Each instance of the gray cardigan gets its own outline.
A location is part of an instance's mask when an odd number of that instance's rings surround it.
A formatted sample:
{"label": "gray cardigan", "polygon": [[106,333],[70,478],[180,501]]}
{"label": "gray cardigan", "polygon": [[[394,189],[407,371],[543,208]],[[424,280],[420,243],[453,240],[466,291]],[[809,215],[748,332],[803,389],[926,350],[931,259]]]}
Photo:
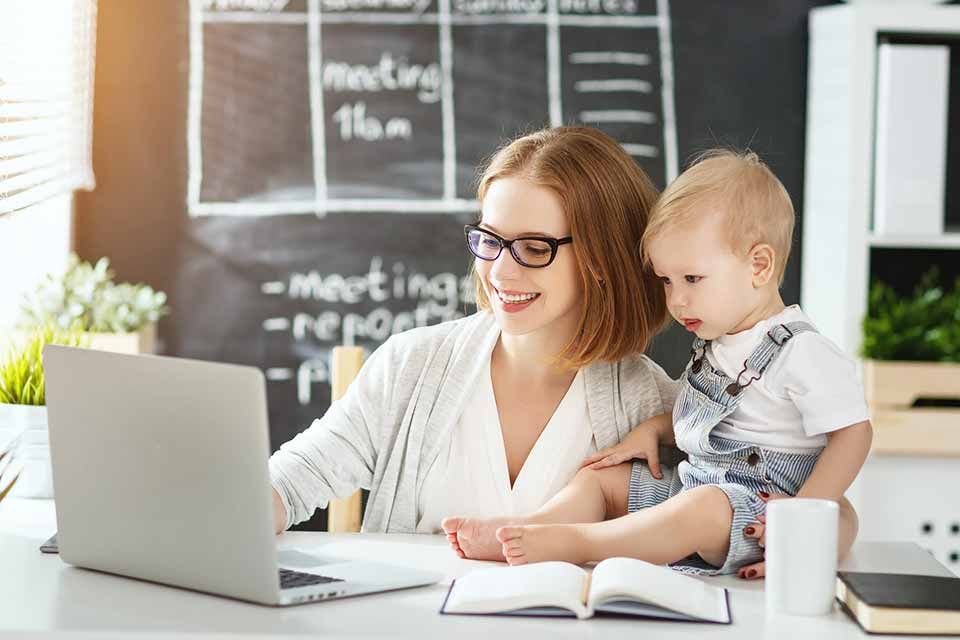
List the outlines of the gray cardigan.
{"label": "gray cardigan", "polygon": [[[270,478],[287,511],[287,527],[309,518],[316,509],[325,507],[330,499],[349,496],[360,487],[370,491],[363,522],[363,531],[415,533],[418,497],[425,475],[438,454],[444,434],[456,421],[499,337],[499,328],[490,313],[480,312],[462,319],[412,330],[391,337],[371,355],[343,397],[331,405],[325,415],[280,448],[270,459]],[[613,363],[596,363],[584,369],[588,416],[598,449],[617,444],[634,426],[646,419],[671,410],[676,394],[676,384],[661,368],[645,356],[637,354]],[[663,463],[676,462],[676,456],[663,451]]]}

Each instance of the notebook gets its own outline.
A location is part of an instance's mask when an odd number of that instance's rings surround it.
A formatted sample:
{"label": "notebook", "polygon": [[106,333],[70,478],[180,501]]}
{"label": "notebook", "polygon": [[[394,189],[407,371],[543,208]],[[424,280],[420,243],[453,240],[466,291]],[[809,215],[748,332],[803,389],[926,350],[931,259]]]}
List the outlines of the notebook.
{"label": "notebook", "polygon": [[916,634],[960,634],[960,578],[952,577],[851,572],[838,572],[837,597],[843,606],[865,631],[873,633]]}
{"label": "notebook", "polygon": [[561,616],[587,618],[597,615],[621,615],[680,621],[731,624],[728,591],[665,567],[629,558],[611,558],[598,563],[592,571],[564,562],[547,562],[511,567],[502,567],[478,570],[454,581],[440,610],[444,614],[475,614],[525,616]]}

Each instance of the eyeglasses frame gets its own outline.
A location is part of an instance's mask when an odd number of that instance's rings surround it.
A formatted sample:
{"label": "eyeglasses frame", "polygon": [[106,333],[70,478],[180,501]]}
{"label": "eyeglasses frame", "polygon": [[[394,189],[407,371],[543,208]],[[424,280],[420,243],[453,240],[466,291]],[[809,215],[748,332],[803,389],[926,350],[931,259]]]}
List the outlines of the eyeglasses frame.
{"label": "eyeglasses frame", "polygon": [[[550,266],[557,256],[560,246],[574,242],[572,236],[554,238],[543,236],[522,236],[508,240],[489,230],[474,224],[464,225],[464,234],[468,249],[473,256],[479,259],[490,262],[497,260],[502,253],[503,249],[507,248],[509,253],[520,266],[527,268],[544,268]],[[544,242],[551,247],[551,257],[544,265],[529,265],[522,261],[513,250],[513,243],[523,240],[534,240]],[[499,242],[499,249],[497,255],[491,258],[482,257],[476,254],[470,246],[469,236],[472,231],[478,231],[493,237]]]}

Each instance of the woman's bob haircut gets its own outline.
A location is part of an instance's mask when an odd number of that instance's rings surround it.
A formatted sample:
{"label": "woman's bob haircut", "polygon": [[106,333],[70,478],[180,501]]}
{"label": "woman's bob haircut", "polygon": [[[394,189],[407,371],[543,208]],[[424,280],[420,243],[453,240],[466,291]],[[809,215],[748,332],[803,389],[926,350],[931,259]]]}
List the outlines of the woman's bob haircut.
{"label": "woman's bob haircut", "polygon": [[[578,331],[557,357],[557,364],[564,367],[581,368],[598,361],[612,362],[645,351],[654,334],[665,324],[667,313],[663,287],[649,265],[643,265],[638,248],[658,192],[647,176],[617,142],[598,130],[585,127],[554,127],[525,135],[505,145],[493,155],[479,175],[477,193],[481,205],[492,182],[504,178],[519,178],[552,191],[559,199],[570,226],[573,250],[584,297]],[[474,269],[477,303],[480,309],[489,310],[491,305]]]}

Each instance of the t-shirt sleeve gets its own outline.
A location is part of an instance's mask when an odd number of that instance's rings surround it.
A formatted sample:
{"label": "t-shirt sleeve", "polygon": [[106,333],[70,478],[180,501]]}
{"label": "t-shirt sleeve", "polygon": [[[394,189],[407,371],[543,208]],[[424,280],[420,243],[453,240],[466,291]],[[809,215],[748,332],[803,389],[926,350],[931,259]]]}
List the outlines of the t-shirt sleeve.
{"label": "t-shirt sleeve", "polygon": [[856,362],[828,339],[817,333],[810,332],[797,335],[787,351],[778,358],[774,381],[775,387],[780,387],[783,395],[793,401],[801,415],[803,430],[809,436],[829,433],[869,419],[863,387],[858,377]]}

